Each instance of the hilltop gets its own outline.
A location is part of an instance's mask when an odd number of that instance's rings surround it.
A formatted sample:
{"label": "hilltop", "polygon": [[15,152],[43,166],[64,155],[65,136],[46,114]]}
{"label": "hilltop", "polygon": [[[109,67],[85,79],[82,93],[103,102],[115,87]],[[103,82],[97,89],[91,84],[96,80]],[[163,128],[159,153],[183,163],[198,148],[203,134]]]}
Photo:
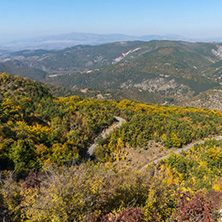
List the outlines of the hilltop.
{"label": "hilltop", "polygon": [[39,83],[26,78],[23,78],[19,76],[14,76],[7,73],[1,73],[0,76],[0,94],[3,98],[7,98],[18,99],[21,97],[27,97],[39,100],[39,99],[52,97],[53,96],[49,93],[49,89],[43,86]]}
{"label": "hilltop", "polygon": [[84,71],[112,64],[114,60],[122,55],[122,53],[130,51],[132,48],[134,49],[141,45],[141,42],[134,41],[132,42],[120,42],[100,45],[96,46],[84,45],[80,45],[68,48],[61,50],[26,50],[5,54],[0,57],[1,61],[22,66],[41,69],[50,73],[56,73],[54,74],[62,73],[66,73],[72,71]]}

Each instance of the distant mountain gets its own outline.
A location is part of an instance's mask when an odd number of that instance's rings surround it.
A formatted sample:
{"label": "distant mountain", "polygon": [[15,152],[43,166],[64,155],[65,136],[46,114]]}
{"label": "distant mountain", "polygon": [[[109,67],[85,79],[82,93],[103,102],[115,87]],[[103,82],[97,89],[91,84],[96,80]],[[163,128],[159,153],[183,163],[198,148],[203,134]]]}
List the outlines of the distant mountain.
{"label": "distant mountain", "polygon": [[132,35],[114,34],[102,34],[82,33],[70,33],[66,34],[47,36],[39,37],[27,39],[13,41],[4,43],[5,44],[0,44],[0,49],[17,51],[20,50],[25,50],[29,49],[33,50],[40,49],[45,49],[49,50],[56,49],[63,49],[67,47],[70,47],[78,45],[97,45],[107,43],[117,42],[124,41],[139,41],[162,40],[180,40],[187,41],[190,40],[182,36],[176,35],[152,35],[136,36]]}
{"label": "distant mountain", "polygon": [[[81,45],[61,50],[26,50],[14,52],[9,52],[3,55],[0,55],[0,62],[6,62],[18,66],[40,69],[49,73],[60,73],[64,74],[71,71],[85,71],[111,65],[117,64],[125,61],[134,60],[137,58],[144,57],[150,53],[150,59],[156,53],[158,56],[158,50],[165,47],[170,48],[175,51],[179,47],[184,51],[183,56],[191,65],[196,66],[200,62],[205,65],[209,65],[221,60],[222,53],[221,48],[222,48],[219,44],[211,43],[194,43],[174,41],[152,41],[148,42],[136,41],[131,41],[127,42],[118,42],[93,46]],[[192,56],[195,58],[190,58],[192,52]],[[176,58],[181,60],[181,57]],[[203,61],[196,61],[199,59]]]}
{"label": "distant mountain", "polygon": [[[90,59],[90,70],[78,72],[71,72],[67,75],[56,74],[48,77],[46,81],[62,86],[70,88],[75,88],[98,87],[106,89],[130,89],[137,88],[147,92],[172,97],[178,101],[193,97],[195,95],[218,85],[222,82],[221,77],[220,69],[222,70],[221,60],[222,58],[221,50],[222,46],[214,43],[193,43],[174,41],[152,41],[148,42],[124,42],[125,47],[121,47],[122,43],[116,43],[103,45],[103,51],[96,51],[102,46],[97,46],[91,47],[98,53],[93,56],[100,56],[99,62],[95,60]],[[111,49],[116,52],[113,55],[109,51]],[[103,60],[108,66],[101,65]],[[101,53],[105,51],[109,57]],[[64,60],[68,61],[64,55]],[[81,66],[81,68],[86,68],[86,66]],[[108,50],[104,50],[106,46]],[[91,58],[86,56],[83,58]]]}
{"label": "distant mountain", "polygon": [[41,70],[35,69],[24,67],[20,67],[13,65],[5,63],[0,63],[0,74],[6,72],[15,75],[19,75],[19,76],[28,78],[34,80],[44,80],[47,74],[43,71]]}
{"label": "distant mountain", "polygon": [[85,46],[81,45],[68,48],[61,50],[26,50],[15,52],[13,52],[0,56],[0,61],[23,67],[35,68],[40,69],[49,73],[64,73],[72,71],[84,71],[110,65],[119,61],[124,53],[128,53],[132,49],[134,50],[141,46],[148,44],[144,42],[134,41],[130,42],[122,42],[112,43],[94,46]]}
{"label": "distant mountain", "polygon": [[[93,46],[81,45],[61,50],[26,50],[15,52],[8,52],[0,57],[0,61],[7,65],[23,69],[27,69],[43,72],[41,77],[44,81],[71,89],[75,89],[77,95],[83,94],[90,97],[113,98],[120,99],[124,98],[135,99],[147,102],[170,103],[175,104],[184,100],[192,98],[200,93],[213,88],[222,84],[222,45],[217,43],[195,43],[179,41],[172,41],[162,40],[145,42],[141,41],[124,41]],[[80,90],[92,87],[99,88],[99,91],[93,90],[84,93]],[[55,91],[65,94],[73,94],[73,92],[55,89]],[[32,74],[29,78],[33,78],[37,76]],[[11,71],[3,70],[5,72]]]}
{"label": "distant mountain", "polygon": [[0,50],[0,56],[5,55],[3,54],[8,54],[10,52],[6,50]]}

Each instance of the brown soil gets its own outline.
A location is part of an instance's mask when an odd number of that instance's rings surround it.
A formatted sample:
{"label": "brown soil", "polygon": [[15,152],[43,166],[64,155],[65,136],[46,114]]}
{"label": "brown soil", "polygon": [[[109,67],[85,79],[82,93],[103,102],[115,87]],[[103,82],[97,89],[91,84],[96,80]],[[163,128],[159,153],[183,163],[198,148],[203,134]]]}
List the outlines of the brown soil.
{"label": "brown soil", "polygon": [[168,149],[166,148],[158,142],[158,143],[152,140],[150,140],[146,148],[147,150],[139,148],[125,148],[123,152],[120,154],[119,155],[119,161],[116,161],[113,163],[115,167],[122,168],[132,167],[137,170],[141,169],[143,166],[159,158],[177,150],[176,148],[172,148]]}

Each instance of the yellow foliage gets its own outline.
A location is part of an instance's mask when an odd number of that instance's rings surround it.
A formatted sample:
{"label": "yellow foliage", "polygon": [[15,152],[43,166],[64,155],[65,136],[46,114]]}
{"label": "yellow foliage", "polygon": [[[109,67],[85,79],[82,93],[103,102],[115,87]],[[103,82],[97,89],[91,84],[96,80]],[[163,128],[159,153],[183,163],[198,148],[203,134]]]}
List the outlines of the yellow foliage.
{"label": "yellow foliage", "polygon": [[167,136],[168,135],[164,134],[163,133],[162,138],[165,142],[167,140]]}
{"label": "yellow foliage", "polygon": [[212,187],[214,190],[220,192],[218,191],[222,191],[222,185],[218,183],[215,183]]}

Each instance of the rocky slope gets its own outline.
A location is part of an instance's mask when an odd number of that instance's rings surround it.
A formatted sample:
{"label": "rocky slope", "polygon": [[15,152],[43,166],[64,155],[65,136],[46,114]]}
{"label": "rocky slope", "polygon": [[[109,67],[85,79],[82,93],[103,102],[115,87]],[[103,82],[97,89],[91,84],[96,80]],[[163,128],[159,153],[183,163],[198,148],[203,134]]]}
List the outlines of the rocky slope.
{"label": "rocky slope", "polygon": [[200,108],[207,108],[214,109],[222,111],[222,88],[220,89],[211,89],[204,92],[188,100],[183,101],[179,103],[179,105],[184,106],[194,106]]}

